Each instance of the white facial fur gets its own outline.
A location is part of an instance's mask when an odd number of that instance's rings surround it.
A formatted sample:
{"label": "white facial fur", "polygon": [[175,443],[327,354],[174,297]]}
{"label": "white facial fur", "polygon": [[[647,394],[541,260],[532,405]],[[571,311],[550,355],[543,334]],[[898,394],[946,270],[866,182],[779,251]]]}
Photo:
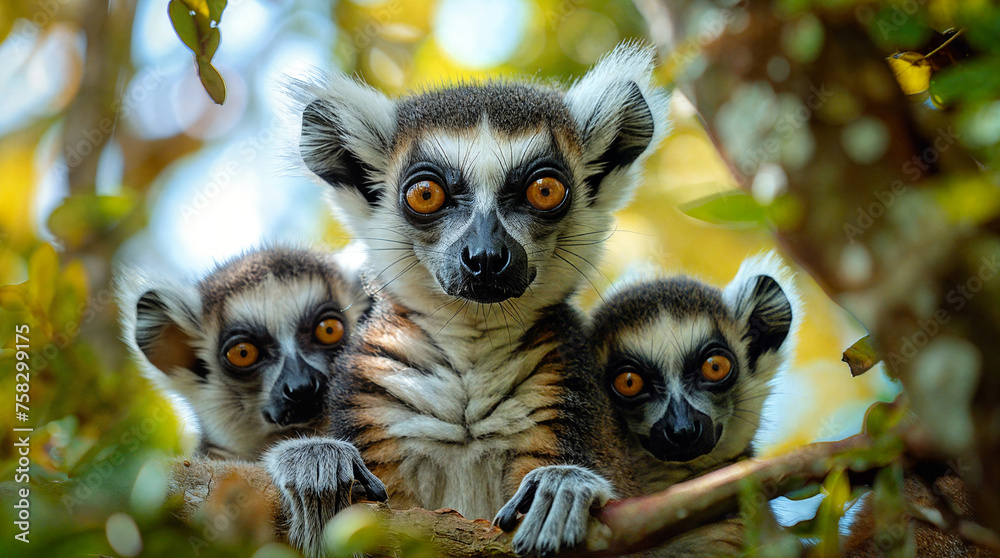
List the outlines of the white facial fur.
{"label": "white facial fur", "polygon": [[[802,319],[803,307],[788,270],[773,253],[746,260],[731,283],[720,293],[707,296],[722,301],[724,312],[722,316],[694,310],[707,297],[693,290],[687,296],[682,289],[663,300],[664,310],[655,312],[651,321],[628,321],[628,310],[614,316],[614,310],[598,310],[597,320],[612,320],[596,326],[612,332],[613,341],[602,347],[602,359],[612,364],[617,355],[626,354],[652,369],[651,377],[643,377],[648,382],[657,379],[656,393],[634,408],[622,402],[624,420],[635,437],[631,445],[648,484],[661,488],[701,471],[710,469],[747,452],[757,432],[764,402],[771,390],[773,379],[790,363],[795,341],[795,331]],[[683,463],[660,461],[644,449],[637,441],[642,436],[649,437],[651,428],[666,415],[669,406],[679,396],[692,407],[709,416],[715,426],[722,425],[722,435],[710,452]],[[719,334],[735,358],[738,376],[731,386],[719,394],[693,387],[689,368],[691,355],[699,354],[707,339]],[[769,317],[786,311],[791,307],[791,321],[787,334],[778,348],[762,351],[751,370],[748,354],[750,345],[748,337],[750,315]],[[756,298],[755,287],[760,276],[774,278],[782,292],[764,299]],[[616,288],[619,294],[624,295],[641,288],[655,288],[656,282],[640,282]],[[648,304],[657,304],[656,298],[647,291]]]}
{"label": "white facial fur", "polygon": [[[642,163],[666,133],[668,96],[651,85],[652,52],[627,43],[617,48],[561,96],[576,137],[567,138],[541,125],[513,135],[494,125],[484,113],[476,126],[460,129],[429,126],[403,137],[396,124],[399,101],[391,101],[367,86],[338,75],[318,84],[300,84],[302,104],[322,102],[321,111],[307,118],[300,143],[307,167],[334,184],[327,191],[336,212],[356,237],[371,246],[369,280],[397,300],[426,314],[436,313],[443,321],[455,320],[480,330],[508,328],[512,322],[530,323],[537,309],[567,298],[596,268],[601,252],[600,242],[610,231],[613,212],[629,201]],[[448,263],[442,261],[445,246],[468,233],[467,226],[448,226],[431,245],[414,241],[413,229],[400,212],[400,179],[411,154],[418,149],[434,154],[462,172],[472,188],[473,206],[478,212],[493,212],[505,170],[545,153],[559,152],[573,176],[571,208],[558,225],[556,232],[540,239],[530,237],[530,221],[522,216],[501,216],[506,231],[523,246],[537,274],[529,287],[531,295],[483,305],[446,294],[438,278]],[[614,149],[636,149],[636,157],[620,167],[599,160],[614,145]],[[350,163],[347,152],[365,164],[365,174],[353,181],[365,183],[364,189],[344,182]],[[584,185],[587,178],[602,171],[608,172],[595,193]],[[653,121],[638,118],[634,110],[636,94]],[[626,138],[647,133],[648,144],[629,145]],[[366,199],[365,189],[378,200]]]}
{"label": "white facial fur", "polygon": [[[225,301],[215,301],[215,312],[205,316],[202,294],[194,284],[150,277],[136,270],[126,270],[119,279],[119,298],[123,312],[123,334],[145,376],[165,391],[180,396],[194,412],[201,432],[203,449],[212,457],[255,460],[270,443],[295,431],[298,426],[282,427],[265,420],[262,412],[286,359],[296,354],[317,370],[327,370],[331,362],[318,353],[300,350],[298,327],[318,308],[333,301],[343,317],[348,335],[370,303],[356,283],[338,278],[329,282],[312,275],[278,278],[271,274],[256,283],[229,293]],[[273,361],[243,377],[235,376],[221,365],[225,347],[220,346],[222,331],[237,324],[267,333],[273,340]],[[169,329],[184,339],[184,343],[169,348],[162,340],[148,349],[175,353],[177,362],[189,362],[193,356],[201,360],[203,371],[179,365],[158,368],[142,348],[142,332],[165,331]],[[157,300],[162,309],[135,311],[138,300]],[[192,357],[183,356],[189,350]]]}

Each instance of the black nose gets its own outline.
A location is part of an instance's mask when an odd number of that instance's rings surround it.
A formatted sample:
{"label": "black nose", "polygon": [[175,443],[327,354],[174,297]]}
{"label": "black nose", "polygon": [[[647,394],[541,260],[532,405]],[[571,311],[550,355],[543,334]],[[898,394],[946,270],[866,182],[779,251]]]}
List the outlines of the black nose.
{"label": "black nose", "polygon": [[323,409],[326,389],[326,377],[324,373],[305,362],[298,354],[294,357],[286,359],[285,363],[271,390],[268,403],[262,410],[262,416],[268,422],[282,427],[291,425],[307,423],[317,417]]}
{"label": "black nose", "polygon": [[289,379],[284,385],[282,389],[282,395],[285,400],[291,403],[300,403],[316,396],[321,390],[321,382],[318,377],[310,375],[298,376]]}
{"label": "black nose", "polygon": [[649,452],[659,459],[666,461],[688,461],[711,452],[717,443],[722,429],[713,429],[713,421],[709,416],[694,408],[682,399],[675,399],[670,402],[666,413],[651,427],[649,437],[640,440]]}
{"label": "black nose", "polygon": [[703,433],[703,428],[701,420],[680,425],[676,425],[672,428],[664,428],[663,432],[665,440],[669,443],[681,448],[695,445]]}
{"label": "black nose", "polygon": [[527,253],[522,245],[508,233],[496,213],[487,211],[473,215],[464,235],[451,244],[447,250],[448,263],[439,270],[438,281],[448,294],[480,303],[495,303],[521,296],[534,279],[536,271],[528,265]]}
{"label": "black nose", "polygon": [[480,246],[474,248],[474,252],[468,246],[464,248],[461,254],[461,261],[464,271],[475,277],[485,274],[500,275],[510,264],[511,260],[510,251],[506,245],[502,245],[498,248],[494,246]]}

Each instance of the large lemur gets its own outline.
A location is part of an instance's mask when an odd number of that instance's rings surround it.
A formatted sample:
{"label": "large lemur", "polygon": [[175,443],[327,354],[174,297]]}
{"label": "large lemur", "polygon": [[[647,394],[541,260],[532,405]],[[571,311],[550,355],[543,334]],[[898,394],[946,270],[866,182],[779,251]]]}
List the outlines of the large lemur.
{"label": "large lemur", "polygon": [[[798,324],[802,322],[803,307],[788,269],[773,254],[746,259],[731,283],[722,290],[684,276],[636,282],[619,287],[594,310],[592,345],[598,354],[597,378],[610,395],[622,421],[627,425],[629,460],[645,493],[663,490],[670,485],[750,456],[765,400],[777,373],[790,363]],[[658,553],[662,556],[713,556],[737,554],[743,551],[740,523],[733,521],[707,526],[672,541]]]}
{"label": "large lemur", "polygon": [[533,497],[519,498],[516,508],[526,515],[513,543],[518,553],[547,553],[582,542],[591,508],[615,494],[631,495],[636,489],[627,477],[621,427],[614,420],[609,397],[594,376],[581,316],[567,302],[585,279],[579,268],[596,263],[615,211],[629,199],[643,161],[667,130],[667,95],[652,86],[652,52],[629,44],[617,49],[567,90],[537,83],[508,81],[458,84],[390,100],[375,90],[341,75],[305,88],[300,148],[307,167],[330,186],[331,200],[351,232],[370,246],[371,275],[379,284],[373,312],[338,360],[331,384],[328,437],[280,442],[264,459],[281,494],[291,542],[311,555],[321,555],[324,523],[347,503],[352,478],[365,477],[352,458],[355,444],[371,470],[385,482],[393,507],[453,508],[469,518],[491,518],[517,490],[524,476],[542,466],[556,465],[530,477]]}
{"label": "large lemur", "polygon": [[340,353],[370,301],[361,288],[356,270],[347,269],[332,256],[315,251],[277,246],[254,250],[218,266],[195,283],[150,276],[137,270],[125,270],[117,281],[124,336],[146,376],[159,386],[183,398],[191,408],[199,425],[200,441],[194,454],[215,459],[257,460],[266,448],[282,439],[325,431],[327,420],[325,411],[329,374],[335,356]]}

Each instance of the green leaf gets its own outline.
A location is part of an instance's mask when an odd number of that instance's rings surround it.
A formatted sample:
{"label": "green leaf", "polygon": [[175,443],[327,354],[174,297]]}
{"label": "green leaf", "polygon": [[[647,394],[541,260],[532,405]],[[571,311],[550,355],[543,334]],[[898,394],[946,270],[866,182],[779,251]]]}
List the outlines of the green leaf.
{"label": "green leaf", "polygon": [[691,217],[714,224],[733,225],[747,227],[770,226],[770,220],[767,210],[749,195],[741,191],[734,190],[712,195],[689,202],[680,206],[681,211]]}
{"label": "green leaf", "polygon": [[906,413],[905,407],[901,405],[880,401],[871,405],[865,413],[863,431],[873,437],[877,437],[888,432],[899,423]]}
{"label": "green leaf", "polygon": [[135,198],[130,196],[109,196],[83,195],[67,197],[52,213],[48,219],[48,229],[69,247],[78,247],[111,229],[135,207]]}
{"label": "green leaf", "polygon": [[856,377],[866,372],[880,362],[882,359],[878,352],[874,347],[870,336],[865,336],[843,352],[842,361],[847,363],[850,368],[852,375]]}
{"label": "green leaf", "polygon": [[898,6],[887,6],[879,11],[869,24],[869,34],[878,45],[886,49],[914,49],[919,47],[923,44],[933,35],[934,31],[927,23],[921,12],[903,14]]}
{"label": "green leaf", "polygon": [[988,101],[995,100],[1000,94],[1000,72],[996,72],[1000,59],[996,56],[984,56],[978,59],[966,62],[961,65],[951,66],[935,73],[930,85],[931,96],[940,97],[942,104],[949,104],[959,101]]}
{"label": "green leaf", "polygon": [[217,50],[221,40],[221,34],[218,28],[212,28],[204,39],[202,46],[202,54],[210,60],[213,58]]}
{"label": "green leaf", "polygon": [[168,5],[168,10],[169,16],[175,31],[184,44],[194,52],[200,52],[200,41],[196,21],[189,8],[186,4],[179,0],[171,0]]}
{"label": "green leaf", "polygon": [[818,509],[816,517],[816,526],[820,541],[811,555],[822,558],[839,556],[839,523],[844,511],[844,507],[851,495],[851,490],[847,475],[844,470],[833,470],[827,476],[823,485],[823,491],[826,496]]}
{"label": "green leaf", "polygon": [[815,61],[821,52],[825,39],[825,31],[822,23],[815,15],[809,14],[783,26],[781,32],[781,43],[786,54],[793,60],[799,63],[806,64]]}
{"label": "green leaf", "polygon": [[323,535],[325,545],[328,550],[335,550],[337,555],[347,556],[357,553],[369,552],[377,546],[382,538],[384,527],[375,516],[366,509],[361,507],[351,507],[335,516],[325,527]]}
{"label": "green leaf", "polygon": [[220,105],[224,103],[226,96],[226,90],[225,83],[221,75],[208,59],[203,56],[198,56],[197,60],[198,64],[198,73],[204,88],[215,103]]}
{"label": "green leaf", "polygon": [[879,548],[889,557],[900,556],[912,556],[912,554],[906,554],[907,536],[910,530],[904,508],[903,485],[904,481],[902,468],[899,461],[878,471],[874,482],[872,498],[869,502],[875,526],[875,539],[878,543]]}
{"label": "green leaf", "polygon": [[217,23],[221,22],[222,14],[227,6],[227,0],[208,0],[207,3],[208,4],[209,16],[211,20]]}
{"label": "green leaf", "polygon": [[194,12],[196,17],[200,17],[207,20],[210,19],[210,9],[206,0],[182,0],[187,7],[193,12]]}

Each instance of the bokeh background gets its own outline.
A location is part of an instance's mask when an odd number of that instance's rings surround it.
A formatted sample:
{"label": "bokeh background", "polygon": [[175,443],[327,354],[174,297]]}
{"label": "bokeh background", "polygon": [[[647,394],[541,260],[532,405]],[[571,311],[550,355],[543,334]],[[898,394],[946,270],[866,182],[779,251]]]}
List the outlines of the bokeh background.
{"label": "bokeh background", "polygon": [[[195,276],[243,250],[270,240],[344,247],[350,241],[323,203],[323,189],[299,170],[294,150],[295,116],[288,113],[282,83],[316,69],[352,73],[392,95],[453,80],[505,75],[572,80],[623,39],[644,39],[646,25],[631,2],[572,0],[313,1],[305,0],[235,0],[228,3],[219,26],[223,38],[212,62],[226,81],[225,105],[214,104],[198,79],[192,55],[173,30],[164,1],[0,0],[0,279],[2,374],[0,378],[0,479],[12,480],[17,466],[12,426],[31,426],[31,482],[85,479],[86,492],[33,500],[31,553],[68,549],[134,555],[140,547],[150,556],[174,547],[169,534],[181,532],[158,512],[164,491],[163,477],[149,464],[158,457],[191,451],[192,427],[186,412],[141,379],[120,342],[110,282],[121,265],[136,265],[169,275]],[[674,132],[649,161],[642,186],[607,242],[607,259],[592,273],[579,302],[589,306],[619,278],[628,273],[689,273],[721,286],[731,279],[744,257],[776,247],[767,227],[752,218],[741,225],[710,223],[684,214],[688,203],[737,188],[685,97],[673,96]],[[837,439],[860,431],[864,410],[876,399],[891,400],[896,390],[880,371],[853,379],[840,358],[843,350],[865,334],[852,317],[830,301],[806,274],[798,273],[798,285],[808,306],[793,367],[778,382],[768,407],[761,442],[766,453],[811,441]],[[24,322],[31,326],[30,420],[14,424],[13,327]],[[12,545],[9,487],[4,487],[2,550]],[[765,204],[783,191],[776,179],[752,188]],[[668,84],[670,63],[663,62],[658,79]]]}

